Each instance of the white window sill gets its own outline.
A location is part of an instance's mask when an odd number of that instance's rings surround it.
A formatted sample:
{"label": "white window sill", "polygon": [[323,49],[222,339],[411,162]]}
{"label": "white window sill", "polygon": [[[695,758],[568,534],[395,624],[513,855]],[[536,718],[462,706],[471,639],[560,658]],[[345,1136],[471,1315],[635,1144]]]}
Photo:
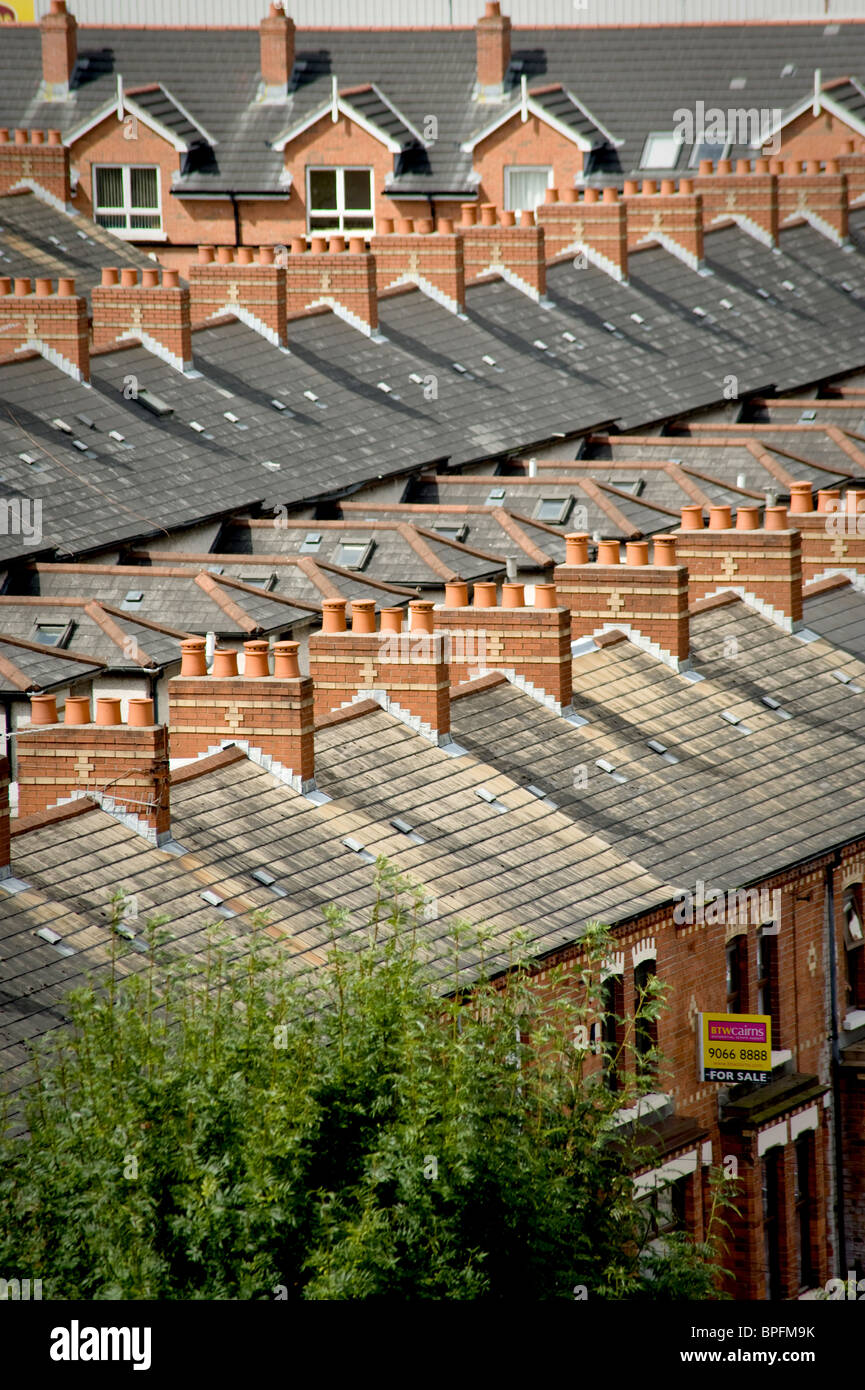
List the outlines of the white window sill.
{"label": "white window sill", "polygon": [[850,1032],[865,1026],[865,1010],[852,1010],[844,1019],[842,1025],[843,1030]]}
{"label": "white window sill", "polygon": [[168,242],[168,237],[165,232],[152,229],[145,229],[132,231],[128,230],[102,227],[101,229],[110,233],[119,239],[130,242],[138,242],[149,241],[163,243]]}

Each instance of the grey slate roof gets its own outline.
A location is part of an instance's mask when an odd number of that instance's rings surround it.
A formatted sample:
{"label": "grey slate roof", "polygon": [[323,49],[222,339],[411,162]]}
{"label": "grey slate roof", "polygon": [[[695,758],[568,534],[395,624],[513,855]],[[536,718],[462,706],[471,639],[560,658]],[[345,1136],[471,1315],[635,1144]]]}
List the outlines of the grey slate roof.
{"label": "grey slate roof", "polygon": [[141,622],[136,616],[106,602],[84,598],[59,602],[50,598],[30,597],[25,603],[21,596],[4,593],[0,598],[0,630],[19,641],[39,642],[38,624],[69,627],[69,633],[62,647],[83,654],[113,671],[138,672],[144,667],[169,666],[181,661],[180,643],[187,634],[184,628],[173,631],[164,623]]}
{"label": "grey slate roof", "polygon": [[123,264],[140,268],[153,267],[154,262],[145,253],[129,243],[122,242],[109,231],[81,217],[70,217],[28,191],[0,198],[0,275],[13,277],[70,276],[76,280],[76,293],[88,295],[93,286],[99,283],[103,266]]}
{"label": "grey slate roof", "polygon": [[73,659],[72,655],[65,656],[52,648],[31,643],[22,644],[6,631],[0,630],[0,695],[19,695],[28,690],[49,690],[95,674],[101,669],[97,661]]}
{"label": "grey slate roof", "polygon": [[[255,191],[277,188],[282,159],[269,145],[289,124],[301,120],[328,100],[334,73],[341,87],[375,83],[417,129],[434,112],[440,127],[426,167],[411,176],[418,186],[438,193],[450,189],[472,197],[470,158],[459,147],[479,124],[479,106],[471,99],[476,75],[474,30],[299,30],[296,43],[298,66],[290,103],[260,102],[258,33],[253,30],[182,30],[87,28],[79,32],[79,54],[86,62],[67,102],[46,103],[40,99],[39,31],[24,27],[6,31],[0,62],[0,121],[6,125],[74,126],[113,98],[117,72],[129,87],[161,81],[218,142],[213,169],[188,176],[187,189],[216,187]],[[673,130],[675,112],[702,100],[707,108],[742,105],[785,110],[811,91],[813,69],[820,67],[825,81],[865,72],[865,26],[848,21],[829,37],[823,24],[619,28],[519,29],[512,38],[511,101],[523,73],[531,86],[563,84],[624,146],[606,152],[605,170],[619,178],[638,164],[647,132]],[[683,170],[691,151],[686,146],[679,160]],[[733,79],[746,83],[731,96]]]}
{"label": "grey slate roof", "polygon": [[806,587],[803,596],[803,618],[807,626],[829,642],[865,662],[865,588],[860,575],[853,582],[839,576],[834,579]]}

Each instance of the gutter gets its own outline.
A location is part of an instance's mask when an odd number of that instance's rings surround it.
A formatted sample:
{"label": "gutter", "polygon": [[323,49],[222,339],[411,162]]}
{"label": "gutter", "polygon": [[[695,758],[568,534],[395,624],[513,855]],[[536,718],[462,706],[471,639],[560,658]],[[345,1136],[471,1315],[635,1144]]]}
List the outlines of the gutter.
{"label": "gutter", "polygon": [[838,1024],[838,990],[836,944],[834,875],[840,863],[840,853],[837,849],[825,869],[825,897],[828,938],[830,998],[831,1083],[832,1092],[834,1163],[833,1167],[834,1205],[837,1238],[836,1261],[836,1273],[843,1277],[847,1268],[844,1199],[844,1165],[840,1071],[840,1042]]}

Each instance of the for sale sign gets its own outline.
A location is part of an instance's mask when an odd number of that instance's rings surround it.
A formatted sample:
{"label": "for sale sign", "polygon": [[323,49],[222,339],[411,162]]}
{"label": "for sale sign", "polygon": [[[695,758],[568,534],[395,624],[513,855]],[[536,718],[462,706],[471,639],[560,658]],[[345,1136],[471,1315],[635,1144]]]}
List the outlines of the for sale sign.
{"label": "for sale sign", "polygon": [[700,1017],[698,1066],[700,1080],[732,1083],[769,1080],[772,1072],[771,1051],[771,1020],[769,1016],[716,1013],[702,1013]]}

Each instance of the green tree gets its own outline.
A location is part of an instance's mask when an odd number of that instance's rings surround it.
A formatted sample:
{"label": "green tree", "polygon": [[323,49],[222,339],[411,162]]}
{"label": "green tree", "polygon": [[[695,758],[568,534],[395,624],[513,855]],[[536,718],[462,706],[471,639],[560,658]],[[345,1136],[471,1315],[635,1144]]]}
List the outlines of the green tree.
{"label": "green tree", "polygon": [[[596,923],[586,929],[584,959],[538,978],[521,940],[513,940],[506,988],[489,976],[485,934],[463,926],[448,939],[448,977],[429,963],[442,954],[424,919],[422,895],[382,861],[377,870],[377,900],[366,931],[359,934],[339,912],[329,912],[332,939],[327,968],[293,976],[260,918],[243,948],[214,928],[206,960],[194,964],[174,949],[158,921],[148,926],[149,954],[120,979],[114,954],[107,973],[69,995],[69,1026],[48,1036],[34,1056],[22,1113],[0,1141],[0,1270],[42,1278],[45,1298],[160,1299],[572,1298],[582,1285],[590,1298],[713,1298],[728,1189],[718,1188],[719,1216],[703,1246],[682,1237],[654,1243],[629,1174],[644,1155],[616,1114],[657,1083],[646,1063],[627,1065],[636,1030],[662,1009],[663,989],[653,981],[634,1019],[622,1019],[615,1094],[587,1069],[589,1024],[597,1015],[611,934]],[[114,952],[130,949],[115,932]]]}

